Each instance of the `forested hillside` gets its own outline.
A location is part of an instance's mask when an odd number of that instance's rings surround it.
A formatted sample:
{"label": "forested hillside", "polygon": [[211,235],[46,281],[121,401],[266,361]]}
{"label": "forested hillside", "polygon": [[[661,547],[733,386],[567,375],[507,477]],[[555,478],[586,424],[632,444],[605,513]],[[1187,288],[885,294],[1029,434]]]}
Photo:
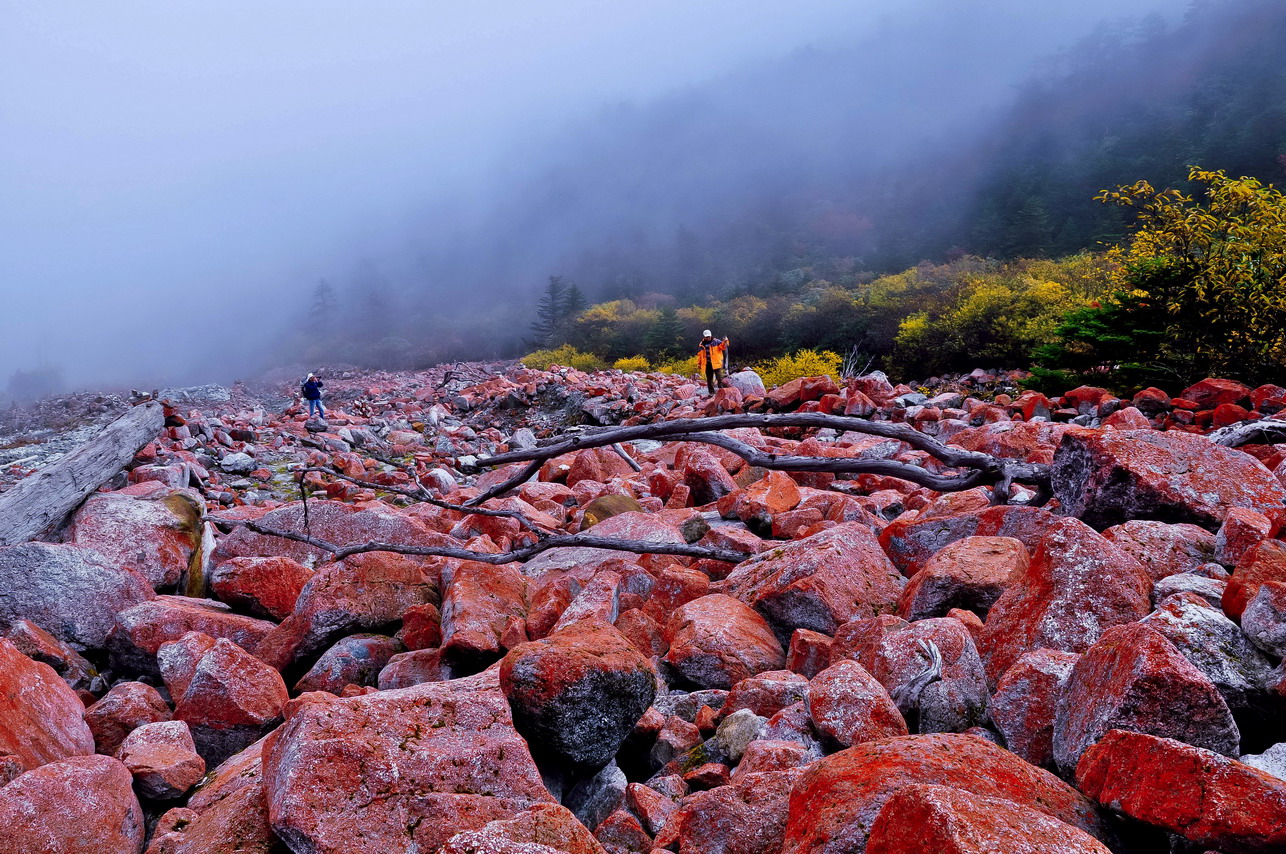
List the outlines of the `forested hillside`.
{"label": "forested hillside", "polygon": [[[736,338],[741,356],[757,358],[802,347],[860,351],[917,374],[963,367],[960,357],[1016,366],[1053,328],[1070,300],[1087,298],[1102,285],[1100,252],[1129,233],[1129,210],[1093,200],[1100,191],[1144,179],[1159,188],[1184,187],[1190,164],[1272,183],[1286,177],[1286,66],[1278,56],[1286,38],[1286,6],[1266,0],[1198,2],[1178,21],[1152,19],[1102,27],[1067,50],[1041,60],[1007,101],[968,98],[965,90],[1000,91],[965,44],[946,38],[954,20],[919,30],[889,30],[873,43],[801,52],[647,104],[609,109],[540,144],[563,153],[537,171],[514,169],[506,204],[448,236],[425,236],[424,275],[414,281],[382,280],[371,263],[339,286],[349,302],[336,308],[321,295],[316,313],[349,313],[355,322],[334,323],[321,316],[313,327],[331,331],[292,348],[320,358],[397,366],[461,357],[516,355],[563,341],[609,360],[638,354],[662,360],[707,323]],[[531,336],[542,285],[551,274],[576,287],[593,306],[582,318]],[[967,325],[974,313],[1016,315],[1014,332],[993,341],[988,330],[956,336],[950,353],[933,342],[937,320]]]}

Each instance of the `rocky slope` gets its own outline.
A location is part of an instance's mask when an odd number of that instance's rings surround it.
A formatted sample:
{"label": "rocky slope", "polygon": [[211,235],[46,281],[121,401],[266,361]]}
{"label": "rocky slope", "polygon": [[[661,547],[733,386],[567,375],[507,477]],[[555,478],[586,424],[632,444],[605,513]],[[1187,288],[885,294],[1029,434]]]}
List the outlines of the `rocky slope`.
{"label": "rocky slope", "polygon": [[[1215,446],[1204,432],[1282,411],[1286,389],[1206,380],[1173,399],[1152,388],[1127,401],[1084,387],[1052,400],[982,371],[924,391],[865,376],[844,387],[813,377],[767,392],[746,372],[712,398],[683,377],[460,364],[415,374],[330,375],[327,421],[308,421],[286,388],[171,395],[165,432],[45,541],[0,549],[0,850],[169,854],[511,852],[525,854],[920,852],[1269,852],[1286,850],[1286,549],[1286,445]],[[536,478],[485,504],[501,516],[446,508],[402,494],[418,484],[439,503],[458,505],[507,476],[478,463],[562,430],[757,410],[829,412],[909,424],[958,448],[1050,466],[1053,500],[1033,507],[1034,490],[1015,485],[1002,505],[984,487],[942,494],[887,475],[764,471],[719,446],[652,442],[579,451],[545,462]],[[719,548],[753,555],[743,562],[565,547],[509,563],[372,550],[337,560],[314,544],[251,532],[245,520],[341,546],[371,542],[497,555],[558,531]],[[828,458],[888,459],[950,474],[943,463],[899,440],[846,431],[789,429],[731,431],[761,452]],[[103,399],[65,427],[105,418],[128,403]],[[53,458],[44,435],[23,444],[30,468]]]}

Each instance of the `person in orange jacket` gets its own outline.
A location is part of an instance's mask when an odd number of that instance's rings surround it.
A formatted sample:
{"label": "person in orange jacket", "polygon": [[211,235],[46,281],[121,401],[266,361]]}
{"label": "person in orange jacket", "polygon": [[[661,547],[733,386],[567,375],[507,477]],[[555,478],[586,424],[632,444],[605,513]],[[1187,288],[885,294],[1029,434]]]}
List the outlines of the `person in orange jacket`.
{"label": "person in orange jacket", "polygon": [[714,394],[717,385],[721,384],[727,359],[728,339],[715,339],[710,330],[704,330],[697,357],[699,369],[705,376],[710,394]]}

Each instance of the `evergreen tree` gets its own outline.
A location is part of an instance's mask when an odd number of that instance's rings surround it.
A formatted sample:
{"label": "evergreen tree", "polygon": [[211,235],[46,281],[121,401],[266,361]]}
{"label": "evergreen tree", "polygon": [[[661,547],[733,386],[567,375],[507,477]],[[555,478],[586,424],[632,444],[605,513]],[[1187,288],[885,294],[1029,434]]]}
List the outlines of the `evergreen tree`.
{"label": "evergreen tree", "polygon": [[545,291],[538,304],[535,321],[531,324],[531,337],[528,342],[533,348],[541,349],[553,346],[566,312],[568,296],[568,287],[561,276],[550,275]]}
{"label": "evergreen tree", "polygon": [[684,330],[675,309],[668,306],[661,309],[658,319],[652,324],[645,334],[643,343],[646,354],[654,359],[661,360],[675,357],[680,349]]}
{"label": "evergreen tree", "polygon": [[314,288],[312,302],[309,312],[309,320],[310,332],[315,335],[325,335],[330,333],[334,321],[335,305],[335,298],[334,289],[325,279],[321,279]]}

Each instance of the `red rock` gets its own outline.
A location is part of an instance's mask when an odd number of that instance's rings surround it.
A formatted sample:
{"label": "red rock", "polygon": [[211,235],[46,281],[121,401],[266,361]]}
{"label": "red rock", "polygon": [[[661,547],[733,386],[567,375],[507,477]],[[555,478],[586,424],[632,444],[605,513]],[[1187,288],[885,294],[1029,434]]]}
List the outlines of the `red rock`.
{"label": "red rock", "polygon": [[658,658],[666,653],[668,646],[663,636],[663,629],[654,619],[639,609],[630,609],[622,613],[614,624],[631,642],[639,651],[650,658]]}
{"label": "red rock", "polygon": [[1250,420],[1251,414],[1246,408],[1233,404],[1224,403],[1216,407],[1211,414],[1211,429],[1218,429]]}
{"label": "red rock", "polygon": [[737,509],[739,517],[744,521],[754,522],[764,529],[770,529],[774,515],[792,510],[801,503],[802,495],[798,485],[787,473],[776,471],[768,471],[763,477],[746,488],[739,501]]}
{"label": "red rock", "polygon": [[244,609],[254,615],[280,621],[286,618],[293,610],[303,588],[315,572],[287,557],[245,557],[231,559],[220,564],[211,571],[209,580],[212,591],[219,599],[236,608]]}
{"label": "red rock", "polygon": [[96,551],[75,545],[32,542],[0,548],[0,589],[6,593],[0,599],[0,625],[18,619],[28,619],[79,651],[102,648],[119,612],[133,605],[152,599],[155,595],[148,581],[136,572],[113,564]]}
{"label": "red rock", "polygon": [[669,715],[658,732],[650,755],[654,765],[665,766],[678,757],[682,756],[702,742],[702,734],[695,724],[673,715]]}
{"label": "red rock", "polygon": [[34,660],[50,665],[73,690],[101,690],[102,679],[89,661],[79,654],[68,644],[52,635],[28,620],[20,619],[11,622],[1,635],[7,639],[24,655]]}
{"label": "red rock", "polygon": [[877,404],[868,396],[856,388],[849,388],[846,393],[845,404],[843,412],[844,415],[868,418],[878,410]]}
{"label": "red rock", "polygon": [[1243,452],[1215,444],[1200,436],[1172,431],[1100,431],[1074,427],[1065,433],[1051,469],[1053,490],[1065,513],[1079,517],[1093,527],[1104,528],[1140,517],[1169,522],[1189,522],[1214,529],[1234,506],[1264,511],[1282,508],[1286,490],[1258,460]]}
{"label": "red rock", "polygon": [[1020,541],[1031,551],[1035,549],[1049,524],[1059,517],[1041,508],[1017,506],[998,506],[939,519],[922,520],[918,518],[892,521],[880,534],[880,543],[896,566],[907,576],[914,576],[930,557],[952,542],[971,536],[1011,537]]}
{"label": "red rock", "polygon": [[262,739],[216,768],[205,783],[191,796],[187,808],[173,809],[161,815],[146,854],[281,854],[284,846],[271,831],[262,779]]}
{"label": "red rock", "polygon": [[608,624],[585,620],[563,629],[542,640],[518,645],[505,656],[500,667],[500,683],[510,705],[517,730],[540,752],[546,752],[575,767],[596,771],[610,762],[651,703],[656,693],[656,673],[649,660],[637,651],[621,633]]}
{"label": "red rock", "polygon": [[711,585],[709,577],[696,570],[680,567],[668,567],[656,573],[656,583],[642,611],[658,622],[666,621],[675,610],[688,602],[709,594]]}
{"label": "red rock", "polygon": [[1286,543],[1276,540],[1264,540],[1245,553],[1230,578],[1222,598],[1223,609],[1228,616],[1235,620],[1240,618],[1246,606],[1263,584],[1270,582],[1286,582]]}
{"label": "red rock", "polygon": [[355,632],[379,629],[399,620],[409,607],[438,601],[437,573],[425,568],[415,559],[387,552],[372,552],[352,556],[340,562],[323,565],[305,585],[296,603],[294,612],[268,634],[253,650],[257,657],[280,669],[286,669],[320,652],[340,637]]}
{"label": "red rock", "polygon": [[1084,831],[1035,810],[1004,799],[978,796],[949,786],[913,785],[902,788],[886,801],[872,826],[866,854],[1042,854],[1053,851],[1063,854],[1110,854],[1110,849]]}
{"label": "red rock", "polygon": [[91,496],[73,515],[65,538],[67,542],[94,549],[111,563],[138,572],[154,587],[173,586],[187,570],[194,551],[200,546],[201,534],[200,513],[203,508],[199,496],[183,491],[164,492],[153,501],[110,493]]}
{"label": "red rock", "polygon": [[1132,400],[1132,405],[1149,417],[1154,417],[1161,413],[1169,410],[1171,406],[1171,400],[1168,394],[1161,390],[1154,387],[1149,387],[1136,393]]}
{"label": "red rock", "polygon": [[805,747],[796,742],[768,739],[758,739],[747,745],[745,752],[733,772],[731,778],[734,783],[742,782],[748,775],[769,772],[790,770],[807,764],[813,757]]}
{"label": "red rock", "polygon": [[392,657],[406,650],[397,640],[384,635],[370,634],[357,634],[343,638],[327,649],[293,687],[294,692],[324,691],[340,695],[349,686],[374,687],[377,683],[379,675]]}
{"label": "red rock", "polygon": [[1286,657],[1286,582],[1268,582],[1261,585],[1242,613],[1241,630],[1258,648],[1277,658]]}
{"label": "red rock", "polygon": [[167,721],[144,724],[131,732],[119,747],[116,756],[130,771],[141,795],[154,799],[177,799],[194,786],[204,775],[206,767],[204,760],[198,755],[188,725],[181,721]]}
{"label": "red rock", "polygon": [[461,562],[450,572],[443,596],[441,615],[443,640],[442,651],[447,660],[471,667],[488,664],[500,657],[508,647],[505,643],[507,633],[515,620],[524,623],[518,643],[525,642],[525,616],[527,608],[527,582],[519,571],[507,566],[495,566],[474,562]]}
{"label": "red rock", "polygon": [[741,680],[762,672],[781,669],[784,664],[784,650],[766,621],[743,602],[723,594],[710,594],[683,605],[672,615],[665,628],[665,636],[670,648],[664,660],[685,679],[701,687],[727,689]]}
{"label": "red rock", "polygon": [[645,854],[652,849],[652,837],[645,832],[639,819],[625,809],[617,809],[595,829],[594,836],[609,854]]}
{"label": "red rock", "polygon": [[1025,573],[1030,558],[1027,550],[1019,540],[1003,537],[967,537],[947,545],[927,561],[906,586],[899,603],[899,613],[909,621],[945,615],[952,608],[970,609],[983,617],[1005,589],[1011,577]]}
{"label": "red rock", "polygon": [[821,511],[815,508],[802,508],[777,514],[772,520],[772,534],[774,538],[785,539],[799,538],[802,533],[823,520],[823,515]]}
{"label": "red rock", "polygon": [[762,717],[770,717],[782,709],[805,700],[809,689],[808,679],[789,670],[767,671],[740,681],[733,685],[720,712],[723,717],[742,709],[747,709]]}
{"label": "red rock", "polygon": [[161,646],[179,639],[189,632],[198,632],[216,638],[225,638],[246,649],[254,649],[277,627],[274,623],[233,613],[227,606],[210,600],[177,596],[160,596],[125,610],[117,614],[117,624],[107,640],[114,666],[125,671],[156,673],[155,657]]}
{"label": "red rock", "polygon": [[1086,414],[1096,410],[1102,401],[1112,396],[1107,389],[1089,386],[1081,386],[1063,394],[1061,401],[1063,406],[1076,409],[1081,414]]}
{"label": "red rock", "polygon": [[984,626],[983,620],[973,611],[953,608],[948,611],[947,616],[962,623],[969,632],[975,643],[975,647],[979,646]]}
{"label": "red rock", "polygon": [[1102,426],[1106,428],[1126,430],[1137,429],[1151,429],[1152,425],[1146,415],[1133,406],[1129,406],[1115,412],[1103,420]]}
{"label": "red rock", "polygon": [[1053,730],[1057,704],[1079,655],[1047,649],[1040,649],[1024,655],[1002,675],[990,703],[991,717],[1009,750],[1033,765],[1054,769],[1053,746]]}
{"label": "red rock", "polygon": [[872,531],[861,523],[846,523],[804,539],[792,542],[744,561],[720,584],[722,589],[764,614],[781,638],[788,638],[798,627],[832,635],[838,626],[853,619],[894,611],[905,581],[881,549]]}
{"label": "red rock", "polygon": [[804,378],[797,378],[772,389],[765,394],[765,404],[777,410],[785,410],[797,405],[802,399]]}
{"label": "red rock", "polygon": [[1213,558],[1216,544],[1214,535],[1199,526],[1187,523],[1172,524],[1148,520],[1131,520],[1102,531],[1105,537],[1139,562],[1154,582],[1175,574],[1195,571]]}
{"label": "red rock", "polygon": [[1084,792],[1115,811],[1179,835],[1200,846],[1227,852],[1276,852],[1286,849],[1286,781],[1210,751],[1167,738],[1113,729],[1085,753],[1076,770],[1077,783]]}
{"label": "red rock", "polygon": [[595,448],[577,452],[571,461],[566,478],[567,486],[572,487],[583,480],[605,483],[613,477],[628,477],[634,473],[629,465],[610,448]]}
{"label": "red rock", "polygon": [[183,649],[192,642],[190,637],[163,647],[159,656],[163,661],[162,671],[175,702],[175,718],[190,725],[199,753],[211,764],[215,764],[238,752],[260,737],[280,721],[289,695],[279,673],[226,639],[220,639],[204,649],[200,646],[193,648],[193,661],[177,669],[191,678],[176,680],[166,663],[167,651]]}
{"label": "red rock", "polygon": [[1220,528],[1216,538],[1213,559],[1226,566],[1235,566],[1248,551],[1263,540],[1273,537],[1277,532],[1277,525],[1264,514],[1245,508],[1232,508]]}
{"label": "red rock", "polygon": [[142,849],[145,831],[143,812],[133,791],[131,773],[121,762],[110,757],[91,755],[66,758],[27,772],[0,789],[0,828],[4,829],[4,851],[26,854],[138,854]]}
{"label": "red rock", "polygon": [[1224,404],[1237,405],[1250,402],[1251,389],[1239,382],[1223,379],[1207,378],[1185,389],[1178,397],[1196,404],[1201,409],[1213,409]]}
{"label": "red rock", "polygon": [[788,812],[788,800],[791,787],[802,771],[796,770],[748,775],[738,783],[696,793],[683,799],[679,809],[658,834],[655,842],[658,848],[670,848],[688,854],[773,854],[779,850]]}
{"label": "red rock", "polygon": [[626,803],[640,819],[647,832],[654,835],[660,831],[677,810],[678,806],[675,800],[645,785],[637,783],[629,783],[626,788]]}
{"label": "red rock", "polygon": [[710,789],[726,785],[730,782],[731,772],[727,765],[717,762],[706,762],[684,773],[683,780],[694,790]]}
{"label": "red rock", "polygon": [[145,724],[172,720],[171,710],[153,686],[138,682],[122,682],[113,686],[104,697],[84,710],[84,720],[91,730],[98,753],[113,755],[126,736],[136,728]]}
{"label": "red rock", "polygon": [[686,454],[682,465],[683,483],[689,488],[693,503],[700,505],[711,503],[734,491],[738,487],[730,474],[713,454],[703,449],[695,449]]}
{"label": "red rock", "polygon": [[476,677],[342,699],[310,693],[292,703],[286,723],[268,738],[264,747],[263,777],[273,831],[293,849],[325,854],[380,854],[407,850],[436,851],[458,832],[480,829],[492,821],[512,818],[531,805],[552,802],[526,745],[513,728],[509,707],[492,671]]}
{"label": "red rock", "polygon": [[511,818],[492,821],[479,829],[462,832],[451,838],[441,849],[441,854],[477,854],[484,851],[496,854],[528,854],[554,852],[565,852],[569,854],[605,854],[604,848],[566,807],[555,804],[537,804]]}
{"label": "red rock", "polygon": [[34,661],[24,655],[8,640],[0,638],[0,756],[8,754],[16,757],[24,769],[28,770],[69,757],[94,753],[94,738],[83,718],[84,708],[79,697],[49,665]]}
{"label": "red rock", "polygon": [[1213,684],[1159,633],[1143,624],[1111,627],[1076,663],[1061,695],[1056,712],[1053,743],[1055,761],[1061,769],[1070,775],[1086,749],[1113,729],[1127,729],[1180,740],[1235,756],[1241,738],[1228,706]]}
{"label": "red rock", "polygon": [[888,737],[907,734],[906,722],[884,687],[855,661],[841,661],[821,672],[810,682],[806,704],[816,731],[831,743],[844,747]]}
{"label": "red rock", "polygon": [[409,687],[430,681],[442,681],[448,678],[448,669],[442,664],[440,649],[423,649],[410,651],[392,656],[377,678],[377,685],[380,690],[385,690]]}
{"label": "red rock", "polygon": [[[686,542],[680,529],[672,522],[659,514],[633,511],[619,514],[608,518],[594,526],[593,533],[598,536],[658,543],[678,544]],[[622,553],[615,551],[585,547],[551,548],[523,564],[523,573],[533,578],[552,570],[578,570],[590,572],[602,564],[619,561]]]}
{"label": "red rock", "polygon": [[1052,522],[1034,553],[1027,573],[1014,581],[989,612],[980,647],[989,679],[996,680],[1025,653],[1042,648],[1083,653],[1111,626],[1142,619],[1151,609],[1150,597],[1151,581],[1141,565],[1124,551],[1078,520],[1066,518]]}
{"label": "red rock", "polygon": [[439,609],[432,602],[411,606],[404,611],[402,617],[403,625],[396,638],[409,650],[431,649],[439,647],[441,643],[441,618]]}
{"label": "red rock", "polygon": [[792,635],[787,655],[787,668],[807,678],[811,678],[831,664],[833,638],[808,629],[796,629]]}
{"label": "red rock", "polygon": [[906,786],[922,783],[950,786],[978,796],[1005,799],[1048,815],[1100,838],[1104,831],[1094,805],[1054,775],[1034,767],[989,741],[969,735],[938,734],[898,737],[865,743],[832,755],[810,765],[793,789],[782,854],[864,852],[871,826],[888,799]]}

